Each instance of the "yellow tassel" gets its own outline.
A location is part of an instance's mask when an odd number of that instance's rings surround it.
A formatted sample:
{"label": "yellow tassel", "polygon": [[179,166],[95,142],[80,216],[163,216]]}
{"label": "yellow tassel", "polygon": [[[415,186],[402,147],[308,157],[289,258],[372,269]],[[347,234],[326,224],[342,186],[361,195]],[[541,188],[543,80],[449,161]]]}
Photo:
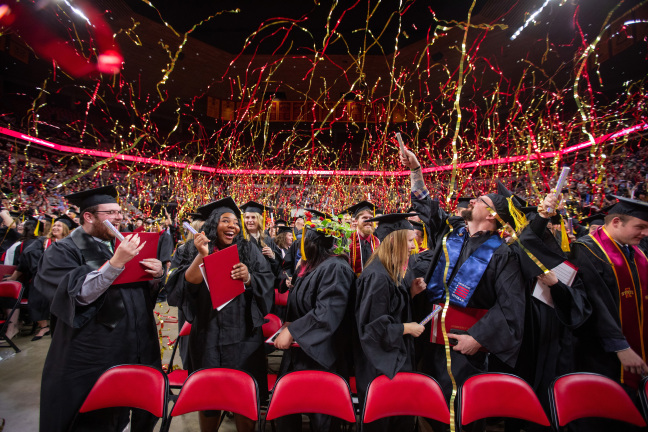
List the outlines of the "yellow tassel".
{"label": "yellow tassel", "polygon": [[511,198],[509,196],[508,200],[509,212],[513,218],[515,222],[515,227],[513,227],[516,232],[520,232],[528,223],[528,221],[523,213],[516,208]]}
{"label": "yellow tassel", "polygon": [[262,216],[263,219],[262,224],[262,232],[265,232],[266,222],[266,213],[264,209]]}
{"label": "yellow tassel", "polygon": [[570,247],[569,240],[563,219],[561,217],[561,249],[565,252],[570,252]]}
{"label": "yellow tassel", "polygon": [[301,243],[300,244],[301,258],[304,262],[305,261],[307,260],[304,247],[306,225],[304,223],[304,227],[302,229]]}
{"label": "yellow tassel", "polygon": [[241,213],[241,230],[243,234],[244,239],[247,240],[248,240],[247,232],[246,231],[244,221],[244,213]]}
{"label": "yellow tassel", "polygon": [[37,225],[34,231],[34,236],[38,236],[40,224],[40,220],[37,220]]}
{"label": "yellow tassel", "polygon": [[415,248],[409,253],[412,255],[418,254],[419,252],[419,248],[418,243],[415,239]]}
{"label": "yellow tassel", "polygon": [[423,223],[423,241],[421,247],[425,249],[428,249],[428,238],[427,234],[426,227],[425,223]]}

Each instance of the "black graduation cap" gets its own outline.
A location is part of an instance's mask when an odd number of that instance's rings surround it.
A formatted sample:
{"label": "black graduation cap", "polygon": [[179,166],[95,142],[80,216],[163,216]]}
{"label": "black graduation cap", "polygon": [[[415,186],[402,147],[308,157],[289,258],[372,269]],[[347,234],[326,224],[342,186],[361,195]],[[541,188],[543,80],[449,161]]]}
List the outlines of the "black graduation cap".
{"label": "black graduation cap", "polygon": [[528,206],[524,207],[521,207],[520,210],[522,212],[526,215],[528,215],[532,213],[536,213],[538,207],[536,206]]}
{"label": "black graduation cap", "polygon": [[292,228],[288,226],[277,226],[277,234],[292,232]]}
{"label": "black graduation cap", "polygon": [[352,214],[355,219],[359,213],[366,210],[370,211],[373,215],[376,211],[376,206],[372,203],[368,201],[362,201],[358,203],[347,208],[343,210],[343,213],[348,213]]}
{"label": "black graduation cap", "polygon": [[187,213],[186,216],[190,216],[192,219],[193,220],[204,220],[204,215],[203,217],[202,213],[196,212],[192,212],[194,213]]}
{"label": "black graduation cap", "polygon": [[254,201],[248,201],[248,202],[240,206],[240,209],[244,212],[248,212],[257,213],[263,215],[264,211],[267,212],[273,211],[275,209],[272,207],[266,206],[262,204],[258,203]]}
{"label": "black graduation cap", "polygon": [[66,215],[62,215],[55,219],[54,222],[59,222],[59,221],[67,225],[70,230],[77,228],[79,225],[72,219],[68,216]]}
{"label": "black graduation cap", "polygon": [[579,224],[587,226],[594,225],[604,225],[604,219],[606,215],[602,213],[596,213],[580,220]]}
{"label": "black graduation cap", "polygon": [[612,195],[613,198],[615,198],[619,201],[608,209],[608,214],[620,214],[635,217],[644,221],[648,221],[648,203],[641,201],[620,196]]}
{"label": "black graduation cap", "polygon": [[550,217],[550,222],[555,225],[560,225],[562,221],[562,216],[558,213],[556,213],[556,214]]}
{"label": "black graduation cap", "polygon": [[304,210],[305,212],[309,212],[315,216],[319,217],[321,219],[331,219],[332,217],[332,215],[330,215],[324,212],[322,212],[318,210],[310,208],[305,208]]}
{"label": "black graduation cap", "polygon": [[497,193],[507,198],[511,197],[514,203],[518,208],[522,207],[526,207],[528,205],[527,201],[516,195],[511,191],[498,179],[497,182]]}
{"label": "black graduation cap", "polygon": [[457,203],[456,207],[457,209],[462,208],[468,208],[470,201],[474,198],[468,197],[460,197],[457,199]]}
{"label": "black graduation cap", "polygon": [[420,222],[414,221],[409,221],[415,230],[422,232],[424,232],[424,224]]}
{"label": "black graduation cap", "polygon": [[113,185],[98,187],[100,188],[89,189],[63,196],[71,203],[79,207],[81,214],[86,209],[93,206],[101,204],[117,203],[116,198],[118,194],[116,187]]}
{"label": "black graduation cap", "polygon": [[411,222],[407,218],[417,215],[415,213],[396,213],[392,214],[389,214],[377,216],[368,220],[371,222],[380,222],[374,233],[374,234],[381,242],[389,233],[400,230],[413,230],[414,228]]}
{"label": "black graduation cap", "polygon": [[495,193],[485,195],[493,201],[494,208],[493,209],[505,223],[509,224],[513,229],[516,229],[516,225],[514,217],[511,215],[509,207],[509,202],[506,197]]}
{"label": "black graduation cap", "polygon": [[228,197],[212,202],[202,206],[198,207],[198,212],[202,215],[202,219],[207,220],[213,211],[222,210],[233,213],[240,219],[241,212],[232,198],[228,196]]}
{"label": "black graduation cap", "polygon": [[287,221],[283,220],[284,219],[280,219],[275,221],[275,225],[279,226],[279,224],[282,224],[286,226],[288,225]]}

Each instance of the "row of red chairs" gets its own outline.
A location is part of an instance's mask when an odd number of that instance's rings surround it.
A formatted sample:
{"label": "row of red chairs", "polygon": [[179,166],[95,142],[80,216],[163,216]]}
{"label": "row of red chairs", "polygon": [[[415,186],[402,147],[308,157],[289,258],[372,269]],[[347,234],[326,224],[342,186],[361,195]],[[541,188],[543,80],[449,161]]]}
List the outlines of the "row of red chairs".
{"label": "row of red chairs", "polygon": [[[337,417],[351,424],[357,422],[348,382],[336,374],[320,371],[296,371],[280,377],[275,384],[265,415],[262,419],[258,387],[254,378],[245,372],[223,368],[203,369],[190,374],[168,415],[169,387],[167,375],[151,367],[139,365],[120,365],[107,370],[99,379],[87,397],[79,413],[110,407],[129,407],[143,409],[162,419],[161,431],[168,431],[174,417],[197,411],[218,410],[240,414],[259,422],[259,431],[265,430],[265,423],[283,416],[302,413],[318,413]],[[590,417],[607,418],[646,427],[644,418],[620,385],[607,377],[589,373],[574,373],[557,378],[551,387],[552,421],[551,423],[531,387],[518,376],[500,373],[486,373],[471,377],[459,388],[456,420],[457,431],[463,426],[481,419],[493,417],[517,418],[545,426],[552,426],[557,430],[575,420]],[[391,380],[384,376],[377,377],[368,388],[365,404],[358,420],[359,426],[384,418],[404,415],[430,418],[446,424],[451,421],[449,410],[439,385],[434,379],[421,373],[404,372],[398,374]],[[647,408],[645,379],[641,391],[642,404]]]}

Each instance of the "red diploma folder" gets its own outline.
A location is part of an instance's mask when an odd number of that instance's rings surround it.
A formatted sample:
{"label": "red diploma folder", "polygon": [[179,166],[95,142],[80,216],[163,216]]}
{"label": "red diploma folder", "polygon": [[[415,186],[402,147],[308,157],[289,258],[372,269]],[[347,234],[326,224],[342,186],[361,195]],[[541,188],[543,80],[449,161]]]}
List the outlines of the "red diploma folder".
{"label": "red diploma folder", "polygon": [[[142,232],[136,233],[140,238],[140,245],[145,242],[146,243],[138,255],[126,264],[124,269],[122,272],[112,284],[122,284],[152,280],[153,276],[147,273],[146,274],[147,267],[143,266],[140,261],[147,258],[152,258],[157,259],[157,252],[159,237],[159,233],[149,233]],[[115,249],[119,246],[120,241],[116,239]],[[126,238],[131,233],[124,233]]]}
{"label": "red diploma folder", "polygon": [[[458,333],[464,333],[468,330],[489,311],[485,309],[462,308],[451,305],[448,308],[445,321],[447,334],[450,339],[452,330]],[[438,313],[433,319],[432,323],[431,342],[444,345],[443,333],[441,325],[442,320],[441,319],[442,313]]]}
{"label": "red diploma folder", "polygon": [[213,308],[219,310],[236,297],[245,291],[245,287],[242,280],[234,280],[231,276],[232,267],[240,262],[237,245],[233,245],[224,249],[211,254],[204,258],[201,267],[205,281],[210,293]]}

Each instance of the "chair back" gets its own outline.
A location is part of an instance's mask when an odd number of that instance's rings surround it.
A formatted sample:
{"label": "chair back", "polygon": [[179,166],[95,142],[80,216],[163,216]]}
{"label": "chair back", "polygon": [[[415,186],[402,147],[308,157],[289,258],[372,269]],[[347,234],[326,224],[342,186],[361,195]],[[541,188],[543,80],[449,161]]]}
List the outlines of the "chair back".
{"label": "chair back", "polygon": [[189,335],[191,331],[192,325],[190,322],[185,322],[179,332],[178,337],[187,336]]}
{"label": "chair back", "polygon": [[288,415],[302,413],[311,413],[324,414],[337,417],[348,422],[355,422],[355,414],[348,384],[341,376],[330,372],[311,370],[290,372],[279,378],[276,383],[267,410],[266,420],[271,420]]}
{"label": "chair back", "polygon": [[217,410],[227,411],[240,414],[257,422],[260,408],[257,383],[252,376],[245,372],[226,368],[206,368],[192,373],[184,384],[176,402],[171,411],[170,418],[196,411]]}
{"label": "chair back", "polygon": [[119,365],[111,368],[104,372],[96,382],[79,410],[82,413],[105,408],[118,407],[130,407],[145,410],[159,418],[165,418],[166,414],[167,396],[168,388],[166,375],[160,370],[146,365]]}
{"label": "chair back", "polygon": [[638,426],[646,427],[646,423],[639,411],[621,385],[608,377],[592,373],[574,373],[560,376],[551,384],[550,395],[554,424],[561,427],[575,420],[590,417],[604,418],[622,421]]}
{"label": "chair back", "polygon": [[639,399],[640,399],[644,417],[644,419],[648,419],[648,377],[641,380],[639,391]]}
{"label": "chair back", "polygon": [[12,275],[15,270],[16,270],[17,266],[13,265],[8,265],[0,264],[0,279],[5,276],[8,275]]}
{"label": "chair back", "polygon": [[280,293],[276,288],[275,291],[275,305],[280,306],[286,306],[287,304],[288,299],[289,291],[284,292],[286,293]]}
{"label": "chair back", "polygon": [[385,417],[398,416],[420,416],[433,419],[446,424],[450,423],[450,414],[445,398],[439,385],[432,377],[420,373],[406,372],[396,373],[394,378],[390,380],[387,376],[382,375],[374,379],[369,385],[361,418],[363,423],[368,423]]}
{"label": "chair back", "polygon": [[551,425],[545,412],[532,388],[522,379],[514,375],[502,373],[486,373],[473,376],[467,379],[460,388],[458,399],[457,428],[481,419],[492,417],[505,417],[525,420],[545,426]]}
{"label": "chair back", "polygon": [[262,329],[265,340],[272,336],[281,328],[282,324],[281,319],[277,315],[269,314],[264,317],[268,322],[262,325]]}
{"label": "chair back", "polygon": [[12,299],[19,300],[21,296],[22,286],[21,282],[13,281],[2,281],[0,284],[0,297],[10,298]]}

